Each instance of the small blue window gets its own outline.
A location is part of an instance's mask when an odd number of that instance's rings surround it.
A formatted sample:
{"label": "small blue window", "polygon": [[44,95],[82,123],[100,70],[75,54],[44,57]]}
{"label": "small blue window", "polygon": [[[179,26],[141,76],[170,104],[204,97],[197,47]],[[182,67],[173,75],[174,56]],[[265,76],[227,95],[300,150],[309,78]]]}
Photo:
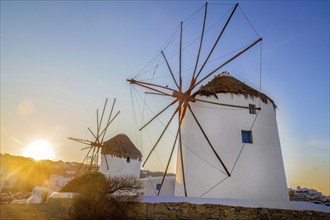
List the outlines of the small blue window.
{"label": "small blue window", "polygon": [[243,130],[241,131],[242,135],[242,143],[253,143],[252,136],[252,132],[250,131]]}
{"label": "small blue window", "polygon": [[161,184],[157,183],[156,186],[156,190],[160,190],[161,186]]}
{"label": "small blue window", "polygon": [[126,159],[127,163],[130,163],[130,157],[127,157],[127,161]]}

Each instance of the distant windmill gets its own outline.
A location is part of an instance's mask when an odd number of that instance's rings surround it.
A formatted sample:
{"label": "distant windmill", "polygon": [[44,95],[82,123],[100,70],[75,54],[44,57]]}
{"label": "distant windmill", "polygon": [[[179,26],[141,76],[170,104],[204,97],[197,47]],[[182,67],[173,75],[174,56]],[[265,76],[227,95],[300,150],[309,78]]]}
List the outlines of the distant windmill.
{"label": "distant windmill", "polygon": [[[70,137],[67,138],[78,142],[90,146],[80,149],[83,150],[89,149],[77,172],[78,174],[85,163],[88,159],[87,168],[88,172],[93,171],[98,167],[98,163],[99,159],[102,155],[101,150],[103,146],[105,135],[110,125],[118,115],[120,111],[117,112],[113,118],[112,119],[112,115],[116,99],[114,99],[109,116],[106,123],[105,127],[101,130],[104,115],[106,108],[108,99],[106,99],[100,119],[99,117],[99,113],[98,108],[96,112],[97,120],[97,124],[96,131],[93,132],[88,126],[89,133],[90,132],[96,140],[92,141],[89,140]],[[109,167],[108,163],[106,163],[107,169],[109,169]],[[104,153],[103,156],[105,157]]]}

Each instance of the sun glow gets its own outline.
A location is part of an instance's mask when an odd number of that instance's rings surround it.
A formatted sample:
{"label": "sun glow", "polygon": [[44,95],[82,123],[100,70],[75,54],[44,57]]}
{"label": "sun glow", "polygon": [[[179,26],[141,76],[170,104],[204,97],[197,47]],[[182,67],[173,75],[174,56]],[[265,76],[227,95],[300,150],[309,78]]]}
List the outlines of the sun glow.
{"label": "sun glow", "polygon": [[31,143],[25,147],[22,153],[22,155],[27,157],[31,157],[36,160],[49,159],[54,159],[55,157],[54,149],[50,142],[47,141],[47,140],[39,139],[41,140],[37,140]]}

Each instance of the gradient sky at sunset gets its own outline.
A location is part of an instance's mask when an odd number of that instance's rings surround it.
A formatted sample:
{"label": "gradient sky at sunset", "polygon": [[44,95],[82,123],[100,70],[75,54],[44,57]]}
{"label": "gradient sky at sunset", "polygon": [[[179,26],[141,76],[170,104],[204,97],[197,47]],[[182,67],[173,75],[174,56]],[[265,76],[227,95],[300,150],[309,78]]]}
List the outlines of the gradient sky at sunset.
{"label": "gradient sky at sunset", "polygon": [[[82,161],[86,152],[79,150],[82,146],[67,139],[68,136],[85,138],[90,137],[87,128],[96,125],[96,108],[102,109],[105,98],[109,97],[109,102],[117,98],[116,110],[121,110],[119,118],[110,129],[109,138],[118,133],[125,133],[139,146],[138,134],[133,121],[130,86],[125,80],[136,74],[150,59],[169,37],[181,20],[187,17],[203,5],[203,1],[160,2],[138,1],[120,2],[116,1],[1,1],[1,153],[21,155],[25,146],[37,139],[48,139],[55,147],[56,160],[71,161]],[[243,1],[239,4],[257,31],[263,38],[262,84],[263,92],[273,98],[277,105],[277,118],[288,185],[290,187],[303,186],[317,189],[329,195],[329,168],[329,40],[329,1]],[[162,170],[155,158],[148,169]],[[161,108],[166,103],[160,103]]]}

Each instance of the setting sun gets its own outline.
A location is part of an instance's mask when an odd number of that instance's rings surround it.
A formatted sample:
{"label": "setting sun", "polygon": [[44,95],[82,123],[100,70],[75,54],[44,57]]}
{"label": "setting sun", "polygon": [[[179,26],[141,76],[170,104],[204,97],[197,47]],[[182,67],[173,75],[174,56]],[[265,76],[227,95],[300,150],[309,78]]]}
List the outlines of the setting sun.
{"label": "setting sun", "polygon": [[31,157],[36,160],[49,159],[54,159],[55,155],[53,145],[52,147],[51,143],[46,140],[41,139],[33,142],[26,146],[22,152],[23,156],[30,157]]}

